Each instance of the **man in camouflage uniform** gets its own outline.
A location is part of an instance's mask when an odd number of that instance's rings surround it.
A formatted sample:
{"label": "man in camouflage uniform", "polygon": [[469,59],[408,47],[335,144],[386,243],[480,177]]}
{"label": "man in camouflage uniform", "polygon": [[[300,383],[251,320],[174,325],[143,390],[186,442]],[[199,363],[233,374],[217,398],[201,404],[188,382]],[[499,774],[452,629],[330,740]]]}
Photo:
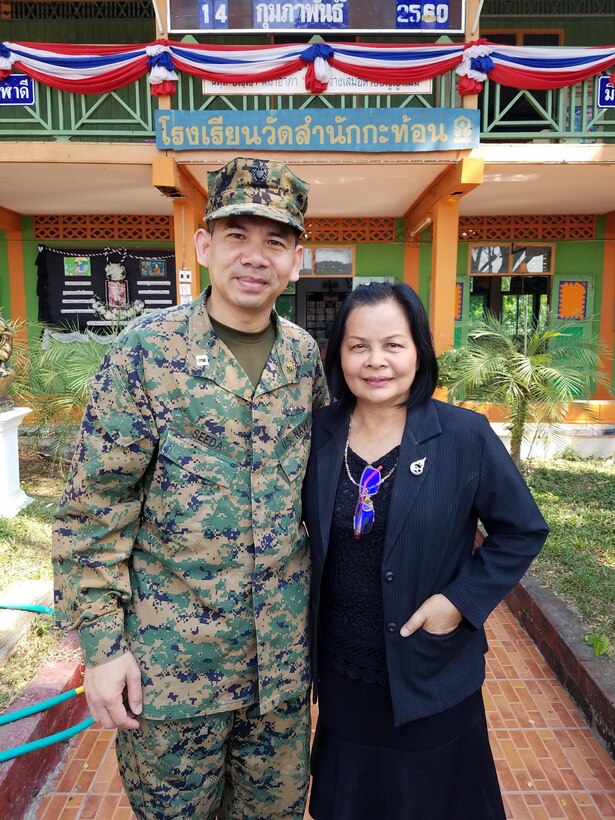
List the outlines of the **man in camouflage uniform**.
{"label": "man in camouflage uniform", "polygon": [[54,533],[57,610],[78,632],[84,660],[86,694],[92,715],[107,728],[117,728],[118,759],[128,797],[138,818],[302,818],[307,787],[309,720],[306,622],[309,576],[306,535],[301,523],[300,491],[309,447],[312,409],[326,402],[326,389],[316,344],[306,332],[271,312],[276,298],[298,276],[303,252],[297,241],[303,230],[308,186],[280,162],[237,158],[210,176],[206,226],[194,235],[199,261],[209,268],[211,286],[192,303],[141,317],[121,333],[94,380],[65,494],[60,502]]}

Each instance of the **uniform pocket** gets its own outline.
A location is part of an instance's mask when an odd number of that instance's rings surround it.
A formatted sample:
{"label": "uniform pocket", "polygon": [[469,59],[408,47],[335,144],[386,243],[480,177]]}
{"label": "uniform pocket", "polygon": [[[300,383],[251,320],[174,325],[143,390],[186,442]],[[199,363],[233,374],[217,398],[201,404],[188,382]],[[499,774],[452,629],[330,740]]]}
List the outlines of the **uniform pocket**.
{"label": "uniform pocket", "polygon": [[226,460],[191,440],[175,434],[169,434],[161,444],[149,492],[147,505],[158,529],[180,548],[196,550],[203,537],[204,528],[214,526],[217,509],[228,495],[237,471],[237,464]]}

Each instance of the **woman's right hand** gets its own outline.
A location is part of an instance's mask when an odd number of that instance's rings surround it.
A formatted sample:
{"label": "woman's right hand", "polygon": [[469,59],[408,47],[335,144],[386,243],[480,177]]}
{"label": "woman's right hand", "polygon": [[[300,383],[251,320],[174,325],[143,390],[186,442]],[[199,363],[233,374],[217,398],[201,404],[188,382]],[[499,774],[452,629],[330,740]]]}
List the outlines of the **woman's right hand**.
{"label": "woman's right hand", "polygon": [[435,594],[425,601],[402,627],[399,634],[406,638],[420,628],[432,634],[443,635],[454,631],[462,620],[463,614],[442,594]]}

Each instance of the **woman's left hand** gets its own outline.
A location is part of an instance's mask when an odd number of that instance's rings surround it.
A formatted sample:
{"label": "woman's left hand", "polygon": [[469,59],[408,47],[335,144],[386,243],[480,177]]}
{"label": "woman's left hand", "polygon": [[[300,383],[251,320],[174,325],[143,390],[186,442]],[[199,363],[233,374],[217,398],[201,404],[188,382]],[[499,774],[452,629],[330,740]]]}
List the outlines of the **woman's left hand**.
{"label": "woman's left hand", "polygon": [[462,619],[462,614],[443,594],[435,594],[426,600],[414,613],[408,621],[402,626],[400,633],[403,637],[407,637],[421,627],[427,632],[438,635],[442,635],[451,632],[458,626]]}

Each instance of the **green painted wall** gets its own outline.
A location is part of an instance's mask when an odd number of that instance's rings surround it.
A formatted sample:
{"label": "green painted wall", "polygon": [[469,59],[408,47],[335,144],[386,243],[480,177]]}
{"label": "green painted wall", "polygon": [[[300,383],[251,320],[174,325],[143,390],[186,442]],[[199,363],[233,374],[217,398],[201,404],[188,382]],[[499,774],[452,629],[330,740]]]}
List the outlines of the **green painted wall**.
{"label": "green painted wall", "polygon": [[423,232],[420,237],[419,270],[419,284],[418,293],[428,314],[430,314],[430,295],[432,254],[431,230],[428,226]]}
{"label": "green painted wall", "polygon": [[357,244],[355,251],[355,275],[361,277],[372,276],[376,277],[387,276],[392,276],[399,281],[403,281],[404,253],[404,246],[400,243],[385,244],[381,243],[370,243],[366,244]]}
{"label": "green painted wall", "polygon": [[457,275],[460,277],[467,274],[469,267],[469,242],[458,242],[457,265]]}
{"label": "green painted wall", "polygon": [[9,319],[11,307],[8,268],[8,259],[7,240],[4,232],[0,230],[0,312],[5,319]]}
{"label": "green painted wall", "polygon": [[556,274],[568,276],[580,277],[588,274],[601,276],[603,267],[603,246],[601,240],[567,240],[555,243],[555,263],[554,270]]}
{"label": "green painted wall", "polygon": [[568,240],[555,243],[555,265],[554,269],[556,274],[580,277],[584,275],[602,276],[604,259],[603,250],[603,244],[601,240]]}
{"label": "green painted wall", "polygon": [[[590,292],[588,298],[588,317],[591,321],[591,331],[598,337],[600,328],[600,307],[602,299],[602,284],[604,260],[604,246],[602,240],[590,240],[568,241],[555,243],[555,272],[556,278],[565,277],[572,279],[582,279],[587,278],[590,284]],[[557,293],[554,287],[551,308],[554,316],[557,308]]]}

